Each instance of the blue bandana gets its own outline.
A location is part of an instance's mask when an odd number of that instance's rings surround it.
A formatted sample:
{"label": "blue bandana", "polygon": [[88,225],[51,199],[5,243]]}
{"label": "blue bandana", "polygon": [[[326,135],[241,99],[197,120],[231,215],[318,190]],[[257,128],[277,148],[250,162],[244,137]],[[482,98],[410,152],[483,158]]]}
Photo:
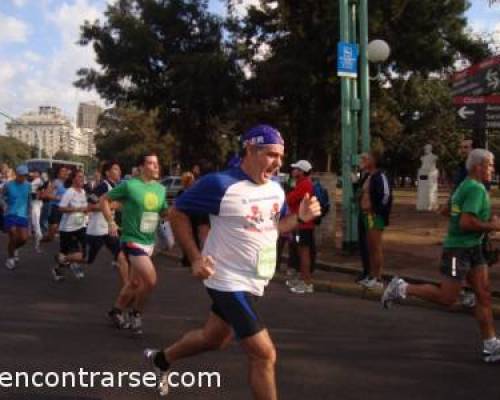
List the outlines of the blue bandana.
{"label": "blue bandana", "polygon": [[249,145],[268,145],[275,144],[284,145],[284,141],[279,131],[276,129],[268,125],[258,125],[246,131],[241,140],[242,147],[244,148]]}

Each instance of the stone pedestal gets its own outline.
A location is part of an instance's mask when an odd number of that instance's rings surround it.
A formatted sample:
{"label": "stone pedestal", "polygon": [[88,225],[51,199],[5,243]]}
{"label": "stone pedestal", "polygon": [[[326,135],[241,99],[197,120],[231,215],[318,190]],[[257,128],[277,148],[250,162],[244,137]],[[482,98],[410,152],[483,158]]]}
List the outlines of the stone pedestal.
{"label": "stone pedestal", "polygon": [[416,209],[419,211],[432,211],[437,210],[439,206],[438,201],[438,181],[439,173],[437,169],[432,170],[428,172],[420,169],[418,175],[418,181],[417,200]]}
{"label": "stone pedestal", "polygon": [[328,191],[330,202],[330,211],[322,220],[321,224],[315,229],[315,236],[317,247],[326,244],[331,245],[332,248],[335,248],[335,239],[336,209],[335,198],[336,192],[337,176],[332,173],[315,173],[312,178],[318,178],[324,188]]}

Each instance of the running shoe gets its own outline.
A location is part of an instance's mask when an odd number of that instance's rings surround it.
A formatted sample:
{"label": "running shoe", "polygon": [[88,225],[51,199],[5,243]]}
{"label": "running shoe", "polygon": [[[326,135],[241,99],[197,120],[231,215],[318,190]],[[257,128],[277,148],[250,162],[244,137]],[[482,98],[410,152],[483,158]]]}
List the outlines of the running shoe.
{"label": "running shoe", "polygon": [[75,277],[75,278],[79,280],[84,278],[85,275],[83,269],[81,265],[75,263],[71,263],[73,264],[70,264],[70,268],[73,273]]}
{"label": "running shoe", "polygon": [[359,284],[360,285],[367,289],[383,289],[383,283],[381,280],[374,278],[368,277],[358,282]]}
{"label": "running shoe", "polygon": [[165,396],[169,393],[168,377],[169,371],[164,371],[157,367],[154,361],[156,356],[160,350],[154,349],[144,349],[144,356],[151,366],[151,367],[157,376],[157,388],[160,396]]}
{"label": "running shoe", "polygon": [[485,362],[492,363],[500,361],[500,340],[496,338],[496,340],[489,344],[484,346],[482,355]]}
{"label": "running shoe", "polygon": [[54,279],[57,282],[64,280],[64,275],[61,268],[56,266],[57,267],[52,268],[52,270],[51,272]]}
{"label": "running shoe", "polygon": [[7,258],[6,262],[5,263],[5,267],[10,270],[14,270],[15,269],[17,265],[16,266],[16,261],[14,257],[10,258]]}
{"label": "running shoe", "polygon": [[290,292],[297,294],[305,294],[314,293],[314,287],[312,283],[307,285],[304,281],[300,281],[297,285],[290,287]]}
{"label": "running shoe", "polygon": [[127,329],[128,327],[128,323],[126,320],[125,313],[116,308],[112,308],[107,314],[108,318],[113,324],[116,328],[121,329]]}
{"label": "running shoe", "polygon": [[402,279],[398,277],[394,277],[391,281],[387,286],[382,296],[381,301],[384,308],[389,308],[393,302],[397,300],[406,298],[406,290],[408,285],[409,284]]}
{"label": "running shoe", "polygon": [[138,312],[131,312],[129,316],[130,316],[130,328],[134,334],[140,335],[143,333],[142,326],[142,317],[140,313]]}

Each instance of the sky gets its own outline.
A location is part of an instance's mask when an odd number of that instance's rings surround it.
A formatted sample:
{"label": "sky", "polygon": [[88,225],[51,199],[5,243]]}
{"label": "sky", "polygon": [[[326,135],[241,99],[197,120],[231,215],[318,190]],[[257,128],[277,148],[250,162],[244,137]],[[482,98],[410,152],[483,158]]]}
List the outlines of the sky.
{"label": "sky", "polygon": [[[79,37],[79,27],[86,20],[94,20],[102,17],[107,4],[107,0],[0,0],[0,111],[16,117],[27,111],[37,110],[39,105],[53,105],[61,108],[66,115],[74,120],[79,101],[95,101],[99,104],[105,104],[95,92],[84,91],[73,87],[72,83],[76,80],[76,72],[79,68],[96,66],[91,46],[83,47],[75,44]],[[476,32],[498,31],[498,42],[500,42],[500,0],[492,8],[488,8],[488,0],[471,0],[472,6],[467,15],[470,25]],[[210,0],[211,11],[224,14],[225,2],[221,0]],[[235,0],[239,12],[244,12],[245,5],[251,3],[256,4],[259,0]],[[4,132],[4,125],[6,118],[0,116],[0,134]]]}

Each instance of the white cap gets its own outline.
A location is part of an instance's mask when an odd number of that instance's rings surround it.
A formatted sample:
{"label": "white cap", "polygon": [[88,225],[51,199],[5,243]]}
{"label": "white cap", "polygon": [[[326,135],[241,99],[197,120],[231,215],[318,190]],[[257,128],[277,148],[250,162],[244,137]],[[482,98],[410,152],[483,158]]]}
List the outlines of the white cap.
{"label": "white cap", "polygon": [[310,172],[312,170],[312,166],[311,163],[306,160],[299,160],[299,161],[291,165],[292,168],[296,168],[301,170],[306,173]]}

